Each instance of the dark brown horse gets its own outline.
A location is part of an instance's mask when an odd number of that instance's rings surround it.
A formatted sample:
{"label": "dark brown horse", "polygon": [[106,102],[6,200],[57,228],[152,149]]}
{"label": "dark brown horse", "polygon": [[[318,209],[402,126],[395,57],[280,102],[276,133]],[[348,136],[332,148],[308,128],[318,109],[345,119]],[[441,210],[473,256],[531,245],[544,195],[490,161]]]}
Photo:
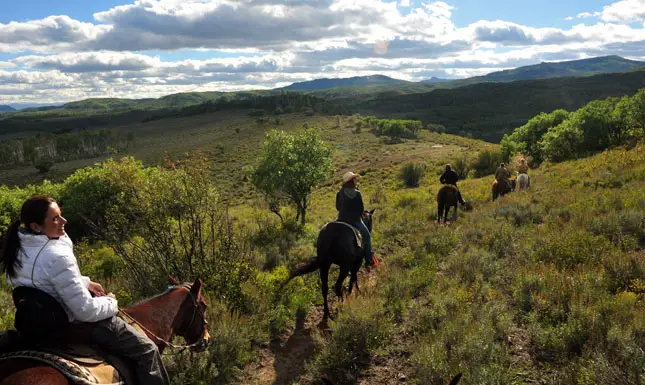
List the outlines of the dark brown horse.
{"label": "dark brown horse", "polygon": [[501,183],[495,180],[492,185],[492,200],[495,201],[498,197],[503,196],[509,193],[514,190],[515,184],[515,180],[510,179],[506,181],[508,183]]}
{"label": "dark brown horse", "polygon": [[443,186],[439,191],[437,195],[438,211],[438,222],[441,223],[442,215],[446,223],[451,206],[455,208],[454,209],[453,220],[456,220],[457,216],[458,200],[458,190],[451,186]]}
{"label": "dark brown horse", "polygon": [[[342,283],[351,271],[349,287],[350,294],[354,285],[358,288],[358,272],[364,259],[363,250],[357,247],[354,231],[342,223],[332,222],[320,231],[317,241],[317,256],[304,266],[291,273],[288,279],[283,283],[282,287],[295,277],[320,270],[322,293],[324,301],[324,319],[331,318],[328,303],[328,276],[331,265],[336,263],[340,268],[339,275],[334,288],[337,296],[342,299]],[[372,230],[372,216],[375,210],[363,212],[362,219],[371,233]]]}
{"label": "dark brown horse", "polygon": [[[206,303],[201,293],[202,281],[198,279],[192,284],[179,285],[171,276],[172,286],[164,293],[133,306],[122,310],[127,317],[131,317],[145,330],[147,335],[158,347],[161,352],[168,346],[174,347],[169,341],[176,335],[183,337],[188,343],[192,351],[199,352],[205,350],[209,342],[210,338],[207,328],[206,314]],[[0,362],[0,385],[73,385],[66,377],[56,369],[43,363],[27,359],[17,358]]]}

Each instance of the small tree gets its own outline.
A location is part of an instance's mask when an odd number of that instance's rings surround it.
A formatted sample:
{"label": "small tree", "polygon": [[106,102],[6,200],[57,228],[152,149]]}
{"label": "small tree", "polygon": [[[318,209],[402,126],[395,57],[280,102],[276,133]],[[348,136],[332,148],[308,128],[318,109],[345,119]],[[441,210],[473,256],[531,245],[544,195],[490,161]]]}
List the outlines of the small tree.
{"label": "small tree", "polygon": [[274,197],[281,195],[287,198],[296,206],[297,212],[296,220],[300,220],[301,224],[305,224],[309,196],[313,187],[318,183],[328,177],[331,171],[331,164],[332,150],[320,137],[318,131],[314,128],[308,128],[292,134],[277,130],[270,131],[267,135],[259,165],[253,174],[252,181],[255,186],[267,196]]}
{"label": "small tree", "polygon": [[418,187],[422,178],[425,174],[426,170],[426,165],[424,164],[407,163],[401,168],[399,176],[404,183],[405,187]]}
{"label": "small tree", "polygon": [[50,171],[50,170],[54,164],[54,162],[48,159],[44,159],[42,158],[40,159],[39,159],[34,162],[34,166],[38,171],[39,173],[44,174]]}

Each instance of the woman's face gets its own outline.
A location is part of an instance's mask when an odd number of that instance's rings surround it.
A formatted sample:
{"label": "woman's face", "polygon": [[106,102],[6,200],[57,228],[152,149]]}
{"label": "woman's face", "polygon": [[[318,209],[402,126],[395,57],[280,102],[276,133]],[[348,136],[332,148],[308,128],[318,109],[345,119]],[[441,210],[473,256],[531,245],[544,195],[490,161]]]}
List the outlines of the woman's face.
{"label": "woman's face", "polygon": [[51,238],[55,238],[60,237],[65,235],[65,231],[64,227],[67,221],[62,215],[61,211],[57,203],[53,202],[49,206],[47,214],[43,224],[39,225],[34,223],[31,224],[32,230],[43,234]]}

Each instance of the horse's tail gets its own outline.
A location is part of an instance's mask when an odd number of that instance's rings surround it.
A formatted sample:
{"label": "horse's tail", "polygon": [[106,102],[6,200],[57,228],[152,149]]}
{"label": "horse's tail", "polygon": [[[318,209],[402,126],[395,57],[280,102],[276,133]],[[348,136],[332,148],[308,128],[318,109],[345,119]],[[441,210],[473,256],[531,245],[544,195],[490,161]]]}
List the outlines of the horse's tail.
{"label": "horse's tail", "polygon": [[306,264],[296,269],[295,271],[291,272],[287,280],[282,283],[280,287],[280,291],[294,278],[303,275],[314,272],[320,268],[320,265],[317,257],[314,257]]}

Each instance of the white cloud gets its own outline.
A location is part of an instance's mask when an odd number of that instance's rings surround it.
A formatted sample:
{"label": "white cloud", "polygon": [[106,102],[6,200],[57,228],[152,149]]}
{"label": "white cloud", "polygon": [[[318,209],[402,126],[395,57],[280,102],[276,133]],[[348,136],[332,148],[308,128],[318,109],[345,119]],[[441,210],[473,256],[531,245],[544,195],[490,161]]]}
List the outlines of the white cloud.
{"label": "white cloud", "polygon": [[[49,102],[108,96],[137,98],[162,96],[173,92],[271,88],[299,81],[323,77],[344,77],[379,73],[406,80],[421,80],[430,76],[455,77],[479,75],[493,71],[546,61],[557,61],[612,54],[616,54],[635,59],[645,59],[645,25],[637,27],[629,22],[643,20],[643,0],[619,0],[598,12],[581,12],[568,20],[598,18],[602,22],[575,25],[569,28],[538,28],[502,20],[480,20],[458,29],[453,22],[454,1],[426,1],[414,6],[406,0],[136,0],[132,3],[96,13],[94,23],[81,22],[65,16],[52,16],[39,20],[0,24],[0,52],[15,52],[14,58],[0,63],[0,104],[11,101]],[[190,59],[190,49],[214,53],[226,51],[226,58]],[[181,51],[173,56],[182,59],[170,61],[146,54],[146,50]]]}
{"label": "white cloud", "polygon": [[645,0],[622,0],[604,7],[601,16],[602,20],[610,22],[624,22],[645,21]]}
{"label": "white cloud", "polygon": [[72,48],[72,44],[80,44],[95,39],[98,35],[110,29],[106,26],[99,26],[74,20],[67,16],[51,16],[43,19],[25,22],[11,22],[7,24],[0,23],[0,52],[17,52],[29,50],[40,51],[67,49]]}

